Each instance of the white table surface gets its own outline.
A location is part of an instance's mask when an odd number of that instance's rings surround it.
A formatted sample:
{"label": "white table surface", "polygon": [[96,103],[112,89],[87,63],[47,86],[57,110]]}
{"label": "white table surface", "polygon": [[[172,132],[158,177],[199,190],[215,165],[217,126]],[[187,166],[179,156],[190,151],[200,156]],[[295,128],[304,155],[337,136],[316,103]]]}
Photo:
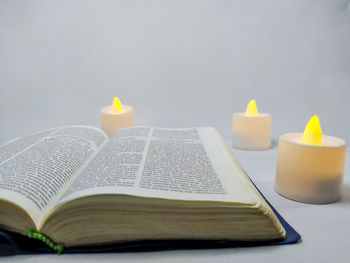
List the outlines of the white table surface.
{"label": "white table surface", "polygon": [[1,262],[72,262],[96,262],[100,263],[107,262],[211,262],[293,262],[350,262],[349,248],[350,242],[350,194],[349,161],[349,151],[347,157],[343,197],[340,202],[326,205],[310,205],[292,201],[282,197],[274,191],[273,187],[277,153],[277,147],[267,151],[259,151],[255,152],[232,149],[241,164],[265,196],[278,211],[302,236],[302,243],[291,245],[265,247],[243,248],[208,249],[200,250],[185,250],[150,252],[94,254],[60,255],[29,255],[0,258]]}

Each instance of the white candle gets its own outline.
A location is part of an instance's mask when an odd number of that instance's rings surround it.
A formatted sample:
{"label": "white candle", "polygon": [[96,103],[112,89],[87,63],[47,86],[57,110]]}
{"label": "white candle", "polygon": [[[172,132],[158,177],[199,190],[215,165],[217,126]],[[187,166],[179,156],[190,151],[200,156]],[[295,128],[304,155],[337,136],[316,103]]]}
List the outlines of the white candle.
{"label": "white candle", "polygon": [[240,149],[247,150],[260,150],[269,149],[271,145],[271,115],[264,113],[259,113],[255,104],[255,100],[252,100],[248,105],[245,113],[237,113],[233,115],[232,126],[232,143],[233,147]]}
{"label": "white candle", "polygon": [[330,203],[338,201],[341,197],[345,161],[346,147],[346,142],[339,138],[331,136],[323,135],[317,116],[313,116],[303,133],[289,133],[280,136],[279,140],[275,187],[277,192],[286,197],[297,201],[309,203]]}
{"label": "white candle", "polygon": [[112,105],[107,106],[102,108],[101,111],[101,124],[102,128],[110,138],[116,131],[122,128],[134,126],[134,110],[131,106],[127,105],[122,105],[117,97],[115,97]]}

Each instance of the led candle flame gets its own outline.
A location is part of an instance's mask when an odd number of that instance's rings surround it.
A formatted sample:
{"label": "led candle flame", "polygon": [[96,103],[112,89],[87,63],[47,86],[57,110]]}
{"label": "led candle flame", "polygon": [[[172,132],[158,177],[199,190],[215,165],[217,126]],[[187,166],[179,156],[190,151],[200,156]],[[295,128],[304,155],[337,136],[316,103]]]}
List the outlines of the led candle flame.
{"label": "led candle flame", "polygon": [[303,134],[302,141],[303,144],[316,145],[323,145],[322,138],[322,130],[320,124],[319,119],[317,115],[314,115],[309,121],[305,129]]}
{"label": "led candle flame", "polygon": [[258,110],[256,105],[256,101],[255,100],[251,100],[248,104],[246,110],[246,115],[249,116],[257,116],[258,114]]}
{"label": "led candle flame", "polygon": [[123,108],[121,103],[118,97],[114,97],[114,99],[112,105],[112,113],[117,114],[121,113],[123,112]]}

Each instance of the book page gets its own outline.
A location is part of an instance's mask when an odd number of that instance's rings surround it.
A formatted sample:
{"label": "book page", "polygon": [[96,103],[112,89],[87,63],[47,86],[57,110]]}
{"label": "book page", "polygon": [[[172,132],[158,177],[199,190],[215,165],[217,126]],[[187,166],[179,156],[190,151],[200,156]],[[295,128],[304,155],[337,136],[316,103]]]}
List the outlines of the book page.
{"label": "book page", "polygon": [[38,223],[45,214],[54,204],[72,182],[80,170],[85,166],[87,162],[100,148],[107,140],[106,135],[101,131],[95,128],[86,126],[69,126],[41,132],[15,140],[1,147],[0,148],[0,154],[3,161],[0,165],[0,198],[15,203],[26,211],[32,218],[34,222]]}
{"label": "book page", "polygon": [[248,186],[241,177],[241,170],[234,168],[235,164],[225,153],[225,148],[217,137],[217,132],[212,128],[167,129],[142,127],[133,127],[118,131],[105,146],[69,188],[56,206],[76,198],[99,194],[121,194],[147,197],[183,200],[224,201],[250,205],[255,205],[256,197],[247,190]]}
{"label": "book page", "polygon": [[23,137],[17,138],[5,144],[0,147],[0,164],[9,159],[20,152],[31,146],[44,138],[57,131],[57,127],[56,129],[50,129],[34,133]]}

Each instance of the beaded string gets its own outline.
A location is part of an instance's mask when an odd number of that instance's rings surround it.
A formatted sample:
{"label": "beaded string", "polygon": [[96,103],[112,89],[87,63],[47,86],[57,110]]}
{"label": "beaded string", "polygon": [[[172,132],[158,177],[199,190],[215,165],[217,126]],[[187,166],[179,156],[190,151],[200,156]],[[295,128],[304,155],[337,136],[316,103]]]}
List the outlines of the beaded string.
{"label": "beaded string", "polygon": [[56,251],[57,255],[60,255],[64,249],[64,246],[56,244],[49,238],[42,234],[38,232],[33,231],[35,230],[30,230],[29,233],[29,237],[32,238],[40,240],[47,244],[49,247],[55,251]]}

